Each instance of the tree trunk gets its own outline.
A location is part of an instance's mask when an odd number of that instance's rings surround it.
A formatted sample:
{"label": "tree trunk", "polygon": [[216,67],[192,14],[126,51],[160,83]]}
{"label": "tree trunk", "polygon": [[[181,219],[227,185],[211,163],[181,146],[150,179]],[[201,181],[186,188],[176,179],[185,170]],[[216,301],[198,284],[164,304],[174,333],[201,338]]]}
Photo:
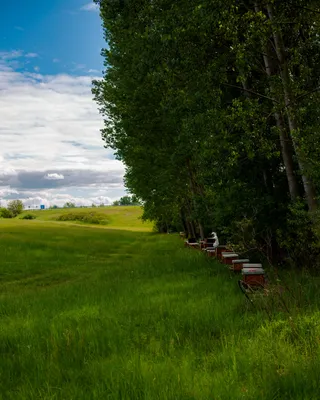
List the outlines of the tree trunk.
{"label": "tree trunk", "polygon": [[186,202],[188,210],[189,218],[187,221],[189,229],[189,233],[191,237],[195,238],[196,237],[196,233],[194,221],[192,219],[192,210],[191,205],[189,201],[189,199],[187,199],[187,202]]}
{"label": "tree trunk", "polygon": [[304,157],[297,144],[294,137],[295,134],[299,128],[298,124],[296,120],[293,97],[291,89],[291,80],[284,46],[281,33],[278,27],[275,26],[273,8],[271,4],[267,4],[267,9],[268,15],[272,28],[275,47],[280,66],[282,83],[289,127],[290,132],[293,145],[301,172],[305,194],[308,205],[310,211],[316,210],[317,206],[316,195],[314,187],[310,179],[305,174]]}
{"label": "tree trunk", "polygon": [[189,234],[187,223],[185,218],[185,214],[183,208],[181,208],[180,211],[180,215],[181,221],[184,231],[188,236]]}
{"label": "tree trunk", "polygon": [[[200,187],[197,183],[194,177],[194,175],[189,158],[187,161],[187,166],[189,174],[190,184],[191,190],[193,195],[192,196],[194,209],[196,210],[197,208],[196,199],[197,194],[198,196],[202,194],[201,191]],[[199,223],[198,222],[200,233],[201,239],[204,239],[204,231],[202,223],[200,219],[198,214],[196,219],[199,219]]]}
{"label": "tree trunk", "polygon": [[275,112],[275,117],[277,125],[279,129],[280,135],[280,143],[282,156],[285,167],[286,174],[288,182],[289,190],[291,198],[294,202],[296,200],[299,194],[299,189],[295,173],[294,172],[294,165],[292,151],[292,146],[293,146],[291,138],[288,136],[282,114]]}
{"label": "tree trunk", "polygon": [[190,225],[191,233],[193,238],[196,238],[196,232],[195,225],[193,220],[190,221]]}
{"label": "tree trunk", "polygon": [[199,221],[199,226],[200,236],[202,240],[205,238],[204,229],[201,223]]}
{"label": "tree trunk", "polygon": [[[299,189],[296,177],[294,173],[294,165],[292,152],[292,148],[290,142],[291,140],[287,134],[286,129],[285,123],[282,116],[279,112],[275,112],[274,115],[276,122],[276,124],[279,130],[280,142],[282,158],[284,163],[290,196],[292,201],[296,200],[299,194]],[[272,76],[274,70],[273,65],[273,61],[269,54],[267,46],[263,50],[264,55],[263,56],[266,72],[269,78]],[[274,98],[275,94],[274,86],[271,80],[269,81],[270,90]],[[259,5],[255,2],[255,13],[260,11]]]}
{"label": "tree trunk", "polygon": [[186,227],[187,239],[193,236],[192,235],[192,234],[189,221],[186,221]]}

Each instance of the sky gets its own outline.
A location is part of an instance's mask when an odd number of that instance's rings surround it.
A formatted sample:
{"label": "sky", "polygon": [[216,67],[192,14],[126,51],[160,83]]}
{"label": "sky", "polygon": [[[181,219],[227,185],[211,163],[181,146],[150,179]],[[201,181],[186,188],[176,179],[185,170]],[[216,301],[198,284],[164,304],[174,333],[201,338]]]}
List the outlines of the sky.
{"label": "sky", "polygon": [[91,80],[101,78],[103,69],[103,60],[100,54],[105,45],[98,8],[94,3],[87,0],[17,0],[2,2],[1,7],[0,42],[0,206],[5,206],[10,199],[22,199],[26,208],[35,208],[43,204],[47,207],[55,205],[61,206],[69,200],[79,205],[108,204],[126,194],[123,183],[124,166],[120,161],[116,160],[111,150],[104,148],[100,130],[103,126],[103,120],[96,104],[92,99],[91,88]]}

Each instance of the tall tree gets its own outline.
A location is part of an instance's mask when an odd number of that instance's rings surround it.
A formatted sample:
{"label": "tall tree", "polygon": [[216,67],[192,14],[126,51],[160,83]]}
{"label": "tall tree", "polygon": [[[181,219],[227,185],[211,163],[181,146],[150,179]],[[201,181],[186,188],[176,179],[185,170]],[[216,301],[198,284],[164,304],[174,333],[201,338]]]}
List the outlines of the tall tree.
{"label": "tall tree", "polygon": [[[129,190],[143,200],[146,218],[155,219],[162,231],[171,224],[178,224],[188,230],[189,235],[204,234],[214,228],[230,238],[241,224],[250,228],[256,243],[267,243],[269,254],[275,253],[280,243],[277,239],[278,231],[286,228],[291,206],[303,193],[310,210],[316,210],[316,192],[320,182],[315,166],[317,162],[317,145],[320,141],[318,114],[319,97],[315,89],[319,76],[319,27],[317,13],[309,12],[317,4],[313,1],[291,0],[287,5],[277,0],[271,2],[223,0],[181,0],[174,2],[166,0],[130,0],[118,1],[96,0],[100,7],[108,49],[103,51],[106,70],[103,80],[94,82],[93,94],[105,118],[104,141],[126,165],[125,181]],[[302,59],[308,60],[303,68]]]}

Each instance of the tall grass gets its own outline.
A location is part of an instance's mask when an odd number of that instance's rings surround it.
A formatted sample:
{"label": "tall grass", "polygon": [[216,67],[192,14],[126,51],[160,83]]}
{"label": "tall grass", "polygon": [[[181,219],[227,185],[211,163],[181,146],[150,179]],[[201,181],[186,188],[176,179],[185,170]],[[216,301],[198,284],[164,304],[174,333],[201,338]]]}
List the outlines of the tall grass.
{"label": "tall grass", "polygon": [[302,299],[308,294],[310,302],[289,304],[291,314],[282,310],[272,313],[270,319],[263,307],[251,307],[237,288],[235,277],[229,275],[225,268],[194,250],[184,249],[177,236],[125,231],[110,231],[102,229],[51,225],[22,221],[17,225],[0,223],[0,354],[0,398],[5,400],[36,399],[171,399],[253,399],[320,399],[319,377],[320,355],[319,297],[309,295],[316,292],[307,278],[302,290]]}

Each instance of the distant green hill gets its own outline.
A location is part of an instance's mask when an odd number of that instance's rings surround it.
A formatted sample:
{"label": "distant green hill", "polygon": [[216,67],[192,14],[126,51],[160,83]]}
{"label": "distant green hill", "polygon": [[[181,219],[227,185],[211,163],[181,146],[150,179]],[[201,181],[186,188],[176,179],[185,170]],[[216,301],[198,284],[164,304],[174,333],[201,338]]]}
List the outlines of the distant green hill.
{"label": "distant green hill", "polygon": [[99,227],[113,229],[123,229],[135,231],[143,231],[147,232],[152,230],[153,224],[149,222],[143,222],[141,218],[143,210],[141,206],[108,206],[104,207],[82,208],[47,209],[49,210],[26,210],[17,218],[20,219],[26,215],[31,214],[37,218],[33,222],[44,221],[65,224],[71,224],[92,225]]}

